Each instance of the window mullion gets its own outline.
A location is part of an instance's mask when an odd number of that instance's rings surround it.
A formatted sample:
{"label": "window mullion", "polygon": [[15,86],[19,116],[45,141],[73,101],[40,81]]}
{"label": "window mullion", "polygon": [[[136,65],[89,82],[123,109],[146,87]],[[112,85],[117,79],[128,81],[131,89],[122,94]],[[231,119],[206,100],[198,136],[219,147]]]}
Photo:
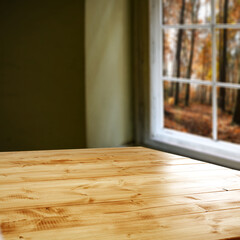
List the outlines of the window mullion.
{"label": "window mullion", "polygon": [[235,89],[240,89],[240,84],[231,83],[223,82],[217,82],[216,85],[218,87],[230,88]]}
{"label": "window mullion", "polygon": [[216,76],[216,34],[215,28],[216,28],[215,8],[215,1],[213,0],[211,0],[211,24],[212,42],[212,128],[213,126],[212,132],[213,138],[216,142],[217,138],[217,131],[218,133],[217,126],[217,121],[218,123],[217,114],[217,95]]}
{"label": "window mullion", "polygon": [[160,128],[163,129],[164,127],[164,92],[163,75],[163,52],[164,47],[163,38],[163,30],[164,32],[163,25],[163,5],[162,0],[160,0],[160,4],[159,8],[160,16],[159,22],[160,22],[160,56],[160,82],[161,100],[161,105],[160,103],[161,108],[161,112],[160,121],[161,119]]}
{"label": "window mullion", "polygon": [[150,86],[151,96],[150,100],[151,104],[151,108],[150,112],[151,116],[150,123],[150,134],[152,137],[158,134],[162,130],[159,125],[163,125],[163,120],[162,112],[163,114],[162,99],[163,99],[162,95],[163,91],[162,90],[161,75],[162,75],[161,71],[162,67],[161,58],[162,52],[161,48],[162,48],[160,37],[161,28],[160,23],[160,6],[161,2],[158,0],[150,0],[150,15],[151,19],[150,38],[151,39],[150,44],[150,52],[151,60],[150,58],[151,70],[151,82]]}
{"label": "window mullion", "polygon": [[211,24],[172,24],[170,25],[163,25],[163,28],[166,29],[209,29],[211,26]]}
{"label": "window mullion", "polygon": [[240,28],[240,24],[238,23],[234,23],[236,24],[216,24],[216,29],[239,29]]}
{"label": "window mullion", "polygon": [[209,86],[212,86],[212,81],[205,80],[195,79],[179,78],[173,77],[163,76],[162,79],[168,81],[177,82],[191,84],[193,83],[194,84]]}

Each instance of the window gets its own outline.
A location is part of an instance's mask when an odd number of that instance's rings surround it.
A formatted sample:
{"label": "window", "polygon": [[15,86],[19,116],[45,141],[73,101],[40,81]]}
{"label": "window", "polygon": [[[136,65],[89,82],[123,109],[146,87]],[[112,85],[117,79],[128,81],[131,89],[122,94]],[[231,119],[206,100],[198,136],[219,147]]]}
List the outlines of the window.
{"label": "window", "polygon": [[240,40],[240,1],[236,0],[151,0],[150,9],[150,22],[151,32],[150,36],[151,74],[151,114],[150,121],[151,135],[150,139],[157,144],[164,144],[170,148],[174,146],[182,153],[193,153],[193,157],[204,156],[200,158],[240,169]]}

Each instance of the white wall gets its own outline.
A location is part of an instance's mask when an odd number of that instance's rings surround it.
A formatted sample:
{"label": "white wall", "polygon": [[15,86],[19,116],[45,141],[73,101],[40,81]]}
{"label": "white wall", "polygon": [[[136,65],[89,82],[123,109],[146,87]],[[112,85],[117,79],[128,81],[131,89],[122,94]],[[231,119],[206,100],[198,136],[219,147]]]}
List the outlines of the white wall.
{"label": "white wall", "polygon": [[132,141],[132,119],[131,96],[131,81],[130,52],[130,1],[126,0],[86,0],[85,7],[85,35],[86,77],[86,101],[87,147],[109,147],[118,146]]}

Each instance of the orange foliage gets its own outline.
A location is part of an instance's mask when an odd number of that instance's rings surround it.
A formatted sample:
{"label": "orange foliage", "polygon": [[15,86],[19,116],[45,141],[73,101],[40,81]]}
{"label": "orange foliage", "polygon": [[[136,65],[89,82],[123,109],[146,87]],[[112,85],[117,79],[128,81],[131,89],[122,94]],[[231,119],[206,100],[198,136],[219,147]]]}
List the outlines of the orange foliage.
{"label": "orange foliage", "polygon": [[[183,132],[190,133],[211,138],[212,134],[212,113],[211,106],[196,103],[191,105],[190,107],[174,107],[166,103],[165,104],[165,127]],[[239,144],[240,142],[240,125],[232,125],[232,115],[228,113],[223,113],[219,112],[218,125],[218,139]]]}

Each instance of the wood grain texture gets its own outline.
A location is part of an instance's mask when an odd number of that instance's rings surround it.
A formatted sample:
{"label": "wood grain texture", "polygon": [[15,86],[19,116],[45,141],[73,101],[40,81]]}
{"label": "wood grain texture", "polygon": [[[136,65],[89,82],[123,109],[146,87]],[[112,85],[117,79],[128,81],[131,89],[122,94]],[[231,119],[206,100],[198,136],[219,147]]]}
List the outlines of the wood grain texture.
{"label": "wood grain texture", "polygon": [[44,240],[111,239],[117,240],[133,239],[137,240],[164,239],[240,239],[240,173],[237,171],[171,154],[140,147],[127,148],[93,149],[20,152],[0,153],[0,222],[3,239],[8,240],[20,239],[25,240]]}

